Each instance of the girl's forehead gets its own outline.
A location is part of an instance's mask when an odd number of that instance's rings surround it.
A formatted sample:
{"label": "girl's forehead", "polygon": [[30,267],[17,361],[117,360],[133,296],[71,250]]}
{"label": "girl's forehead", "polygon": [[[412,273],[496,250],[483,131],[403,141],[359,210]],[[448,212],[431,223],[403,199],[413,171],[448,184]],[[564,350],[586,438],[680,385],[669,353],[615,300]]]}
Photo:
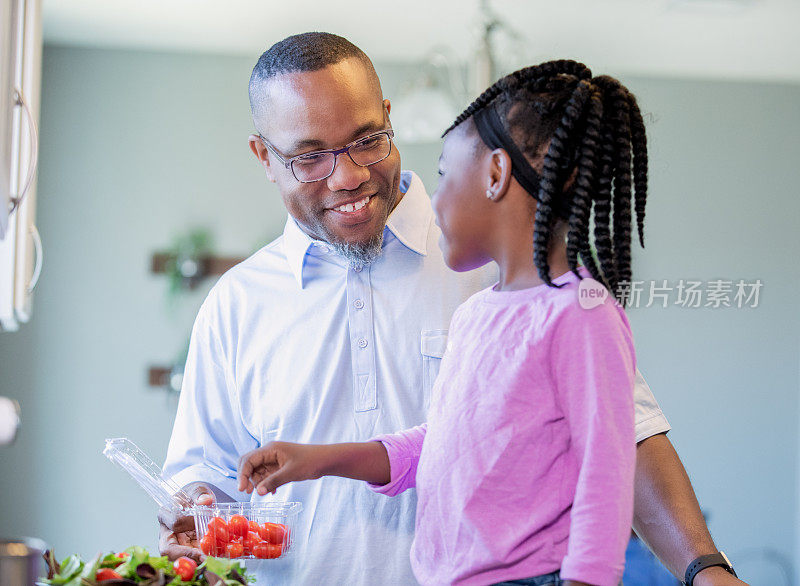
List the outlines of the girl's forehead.
{"label": "girl's forehead", "polygon": [[483,144],[473,122],[469,119],[457,126],[445,136],[442,149],[442,158],[447,157],[453,157],[467,155],[475,155]]}
{"label": "girl's forehead", "polygon": [[467,120],[457,126],[445,135],[443,145],[443,150],[455,150],[471,144],[471,134],[468,130]]}

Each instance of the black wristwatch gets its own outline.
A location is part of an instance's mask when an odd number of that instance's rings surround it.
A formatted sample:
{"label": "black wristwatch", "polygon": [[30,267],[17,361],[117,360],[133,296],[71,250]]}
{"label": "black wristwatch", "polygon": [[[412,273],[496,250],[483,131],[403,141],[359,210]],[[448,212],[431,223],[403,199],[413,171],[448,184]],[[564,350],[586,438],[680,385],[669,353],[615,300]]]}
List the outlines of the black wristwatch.
{"label": "black wristwatch", "polygon": [[707,568],[717,566],[721,566],[729,573],[736,577],[736,573],[726,555],[721,551],[717,553],[701,556],[695,559],[687,568],[685,573],[684,582],[685,586],[692,586],[695,576],[701,571]]}

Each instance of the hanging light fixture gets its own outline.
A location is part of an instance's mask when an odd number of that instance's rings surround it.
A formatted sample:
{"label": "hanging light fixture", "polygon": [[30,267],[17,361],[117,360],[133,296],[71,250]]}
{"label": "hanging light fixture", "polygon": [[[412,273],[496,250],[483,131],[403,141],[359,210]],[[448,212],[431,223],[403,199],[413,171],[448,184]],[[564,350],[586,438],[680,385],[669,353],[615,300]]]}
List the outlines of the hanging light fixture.
{"label": "hanging light fixture", "polygon": [[421,68],[403,84],[393,102],[392,111],[392,121],[398,142],[409,144],[436,142],[466,104],[497,79],[500,73],[496,51],[495,35],[501,31],[517,43],[521,37],[492,11],[488,0],[480,0],[480,21],[477,48],[471,60],[466,63],[460,60],[446,47],[438,47],[430,52]]}
{"label": "hanging light fixture", "polygon": [[433,50],[426,58],[423,67],[413,76],[406,80],[393,101],[392,120],[398,142],[403,143],[424,143],[438,141],[442,133],[457,115],[460,98],[459,87],[464,85],[459,79],[452,79],[459,69],[444,47]]}

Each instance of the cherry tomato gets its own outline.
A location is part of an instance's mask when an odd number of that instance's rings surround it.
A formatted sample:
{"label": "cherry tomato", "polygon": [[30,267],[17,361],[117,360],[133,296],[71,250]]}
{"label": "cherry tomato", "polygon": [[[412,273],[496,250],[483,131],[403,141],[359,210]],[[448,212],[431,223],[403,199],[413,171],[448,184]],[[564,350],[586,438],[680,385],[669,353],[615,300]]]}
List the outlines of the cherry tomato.
{"label": "cherry tomato", "polygon": [[228,530],[231,537],[244,537],[249,530],[249,522],[243,515],[233,515],[228,522]]}
{"label": "cherry tomato", "polygon": [[259,524],[255,521],[252,520],[248,522],[250,531],[258,532]]}
{"label": "cherry tomato", "polygon": [[177,576],[178,575],[183,581],[192,581],[197,565],[195,561],[187,557],[180,557],[174,562],[173,567]]}
{"label": "cherry tomato", "polygon": [[226,546],[229,542],[229,536],[226,529],[213,528],[209,528],[207,535],[213,542],[222,547]]}
{"label": "cherry tomato", "polygon": [[218,545],[216,541],[212,535],[208,534],[200,541],[200,548],[203,553],[209,556],[219,556],[224,551],[224,547]]}
{"label": "cherry tomato", "polygon": [[200,540],[199,545],[202,552],[207,555],[213,555],[212,552],[215,548],[215,544],[212,539],[206,536]]}
{"label": "cherry tomato", "polygon": [[254,553],[254,549],[256,545],[262,542],[262,541],[258,533],[254,531],[250,531],[247,536],[244,537],[243,541],[243,545],[244,553],[249,555]]}
{"label": "cherry tomato", "polygon": [[280,544],[284,543],[288,532],[288,528],[282,524],[266,522],[259,529],[259,534],[263,540],[273,544]]}
{"label": "cherry tomato", "polygon": [[282,547],[279,545],[275,545],[264,542],[261,542],[254,547],[253,554],[256,558],[263,559],[274,559],[279,557],[282,553]]}
{"label": "cherry tomato", "polygon": [[269,525],[270,537],[269,541],[274,544],[284,544],[287,540],[288,530],[287,526],[282,524],[276,523],[265,523],[265,526]]}
{"label": "cherry tomato", "polygon": [[102,582],[108,580],[116,579],[120,579],[123,577],[118,573],[111,569],[106,568],[102,568],[97,570],[95,578],[96,582]]}
{"label": "cherry tomato", "polygon": [[213,517],[208,526],[208,534],[212,534],[218,545],[226,545],[230,540],[230,535],[228,527],[224,520],[219,517]]}
{"label": "cherry tomato", "polygon": [[226,552],[228,558],[237,558],[242,557],[244,551],[243,544],[238,542],[231,542],[227,547]]}

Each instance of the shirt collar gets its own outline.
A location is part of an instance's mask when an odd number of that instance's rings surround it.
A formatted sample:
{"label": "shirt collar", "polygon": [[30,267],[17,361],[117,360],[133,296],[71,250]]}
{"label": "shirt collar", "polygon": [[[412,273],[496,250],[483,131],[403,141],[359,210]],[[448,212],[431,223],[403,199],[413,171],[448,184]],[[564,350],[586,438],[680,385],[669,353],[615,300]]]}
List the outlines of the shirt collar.
{"label": "shirt collar", "polygon": [[414,173],[410,171],[403,171],[401,177],[400,190],[403,191],[403,187],[408,186],[402,199],[390,215],[387,222],[387,227],[401,243],[411,250],[423,256],[427,256],[427,246],[428,234],[433,214],[430,199],[420,178]]}
{"label": "shirt collar", "polygon": [[[405,194],[388,218],[387,227],[391,232],[405,247],[422,256],[427,256],[427,239],[433,213],[429,197],[421,180],[416,174],[410,171],[402,171],[399,189],[402,193],[405,188]],[[303,289],[305,282],[303,271],[305,264],[305,259],[310,247],[317,242],[300,228],[293,217],[289,215],[283,233],[284,252],[289,266],[299,285]]]}
{"label": "shirt collar", "polygon": [[283,233],[283,240],[284,252],[291,271],[302,289],[304,286],[303,273],[303,269],[305,262],[305,257],[309,249],[315,241],[299,227],[293,217],[289,214]]}

